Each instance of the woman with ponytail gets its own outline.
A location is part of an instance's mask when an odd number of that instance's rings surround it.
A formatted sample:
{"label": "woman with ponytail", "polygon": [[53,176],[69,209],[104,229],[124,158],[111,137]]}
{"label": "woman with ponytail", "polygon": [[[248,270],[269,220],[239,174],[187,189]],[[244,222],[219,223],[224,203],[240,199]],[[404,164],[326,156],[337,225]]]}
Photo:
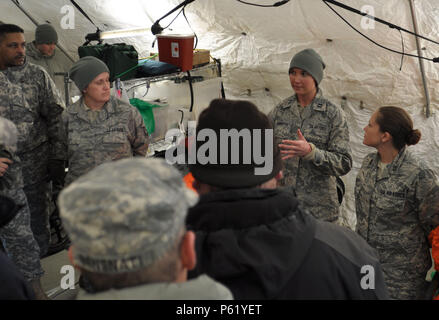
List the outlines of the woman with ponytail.
{"label": "woman with ponytail", "polygon": [[[433,172],[421,159],[414,156],[406,147],[417,144],[421,137],[421,132],[413,127],[413,122],[407,112],[397,107],[381,107],[372,116],[365,128],[363,144],[376,148],[377,152],[366,155],[356,180],[355,190],[357,223],[357,231],[373,247],[378,251],[389,293],[393,299],[425,299],[426,284],[425,277],[431,266],[429,247],[438,241],[439,210],[435,210],[438,206],[431,199],[439,199],[439,184]],[[433,245],[433,257],[438,254],[438,248]]]}

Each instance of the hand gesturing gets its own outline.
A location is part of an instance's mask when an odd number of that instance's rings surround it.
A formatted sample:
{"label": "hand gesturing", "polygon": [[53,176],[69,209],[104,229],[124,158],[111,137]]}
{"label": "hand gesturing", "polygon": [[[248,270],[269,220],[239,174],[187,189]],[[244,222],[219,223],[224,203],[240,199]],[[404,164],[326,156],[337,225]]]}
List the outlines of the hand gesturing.
{"label": "hand gesturing", "polygon": [[294,157],[298,156],[301,157],[305,156],[310,152],[312,151],[311,145],[307,142],[305,138],[302,134],[299,128],[297,131],[298,139],[296,140],[282,140],[282,144],[279,144],[279,148],[281,149],[282,160],[285,160]]}

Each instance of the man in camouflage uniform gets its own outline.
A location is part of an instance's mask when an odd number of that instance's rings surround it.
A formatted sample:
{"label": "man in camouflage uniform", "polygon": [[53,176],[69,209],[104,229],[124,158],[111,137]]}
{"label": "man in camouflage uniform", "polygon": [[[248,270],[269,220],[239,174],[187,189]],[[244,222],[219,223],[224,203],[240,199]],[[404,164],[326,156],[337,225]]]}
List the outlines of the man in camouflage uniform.
{"label": "man in camouflage uniform", "polygon": [[26,44],[26,58],[28,62],[42,66],[47,71],[54,82],[57,88],[60,92],[63,99],[65,99],[65,81],[63,76],[59,75],[55,75],[55,73],[68,73],[69,70],[73,63],[70,59],[60,52],[56,51],[56,45],[58,42],[58,36],[56,30],[49,24],[42,24],[37,27],[35,31],[35,40]]}
{"label": "man in camouflage uniform", "polygon": [[5,24],[0,26],[0,115],[12,121],[17,127],[18,133],[17,156],[21,159],[24,185],[23,189],[26,195],[31,215],[31,227],[40,249],[41,257],[46,254],[50,240],[49,217],[48,208],[49,200],[49,181],[63,179],[66,153],[59,138],[61,114],[64,109],[64,104],[52,80],[48,74],[42,67],[29,63],[25,59],[25,42],[23,30],[15,25]]}
{"label": "man in camouflage uniform", "polygon": [[[65,82],[65,78],[60,75],[55,75],[55,73],[65,73],[67,76],[69,70],[72,65],[72,61],[65,55],[61,52],[57,51],[56,46],[58,42],[58,34],[52,25],[48,24],[40,24],[35,31],[35,40],[26,44],[26,59],[28,62],[42,66],[50,75],[65,102],[70,103],[70,98],[66,97]],[[52,230],[57,232],[52,232],[51,245],[48,252],[49,255],[57,252],[61,250],[65,241],[65,234],[62,228],[55,202],[58,194],[62,190],[63,185],[52,182],[51,191],[53,201],[50,207],[50,220]],[[71,89],[66,92],[70,95]],[[61,183],[64,181],[56,181]]]}
{"label": "man in camouflage uniform", "polygon": [[40,264],[39,251],[38,245],[34,238],[30,224],[30,214],[29,209],[25,195],[23,191],[23,181],[21,172],[20,159],[16,157],[17,130],[14,124],[10,121],[4,118],[0,117],[0,195],[7,197],[13,200],[20,209],[12,220],[4,226],[0,228],[0,238],[8,255],[21,272],[26,280],[31,284],[35,292],[37,298],[46,298],[44,293],[41,288],[40,279],[44,273]]}
{"label": "man in camouflage uniform", "polygon": [[60,213],[73,245],[73,263],[81,269],[82,274],[90,285],[87,292],[81,289],[78,295],[78,300],[151,299],[232,299],[230,290],[205,275],[187,282],[187,271],[194,268],[196,261],[194,232],[185,231],[185,219],[188,208],[196,203],[198,198],[195,192],[186,188],[178,171],[161,159],[149,159],[133,158],[103,164],[82,176],[62,191],[59,198]]}
{"label": "man in camouflage uniform", "polygon": [[[356,180],[355,193],[357,221],[357,232],[373,247],[378,251],[390,296],[396,299],[422,299],[425,287],[425,276],[431,265],[427,237],[439,226],[439,186],[433,171],[426,166],[421,160],[414,157],[405,147],[393,161],[380,171],[378,165],[380,161],[378,153],[372,153],[366,156]],[[433,252],[437,255],[438,245]],[[438,233],[434,241],[439,239]]]}
{"label": "man in camouflage uniform", "polygon": [[287,98],[274,108],[269,114],[274,126],[274,136],[279,144],[284,140],[291,140],[309,143],[311,152],[304,156],[295,156],[284,161],[284,178],[280,184],[294,188],[297,198],[303,209],[307,210],[316,218],[330,222],[336,222],[339,215],[339,203],[336,185],[336,177],[347,174],[352,166],[352,159],[349,141],[349,132],[347,122],[343,110],[326,99],[318,85],[322,79],[324,66],[320,56],[313,49],[307,49],[295,55],[290,64],[290,75],[293,68],[299,68],[307,72],[313,77],[316,84],[316,94],[310,105],[304,107],[299,104],[297,94]]}

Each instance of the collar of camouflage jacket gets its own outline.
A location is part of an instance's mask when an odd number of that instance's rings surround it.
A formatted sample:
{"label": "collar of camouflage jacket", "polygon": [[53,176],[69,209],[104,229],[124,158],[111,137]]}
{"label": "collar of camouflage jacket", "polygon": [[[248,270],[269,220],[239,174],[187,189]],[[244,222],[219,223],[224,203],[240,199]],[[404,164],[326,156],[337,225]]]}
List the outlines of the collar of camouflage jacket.
{"label": "collar of camouflage jacket", "polygon": [[17,66],[9,67],[4,70],[2,70],[3,73],[7,75],[9,73],[20,73],[25,70],[28,66],[29,64],[26,58],[25,61],[23,65],[19,66]]}
{"label": "collar of camouflage jacket", "polygon": [[[316,95],[311,103],[309,108],[310,108],[317,111],[325,111],[326,109],[326,103],[324,100],[323,93],[321,88],[319,88],[316,94]],[[284,109],[291,108],[291,106],[296,105],[298,106],[298,102],[297,95],[293,95],[291,98],[291,103],[284,104],[281,108]]]}
{"label": "collar of camouflage jacket", "polygon": [[[401,166],[409,154],[406,147],[404,147],[387,167],[388,174],[398,171]],[[370,168],[377,168],[380,160],[380,157],[378,152],[376,152],[375,157],[371,158],[371,159],[368,164],[369,169]]]}
{"label": "collar of camouflage jacket", "polygon": [[56,52],[55,50],[52,56],[44,56],[37,48],[35,44],[35,41],[32,42],[26,45],[26,55],[31,57],[36,60],[51,59],[55,57]]}
{"label": "collar of camouflage jacket", "polygon": [[[82,97],[68,109],[68,113],[73,114],[71,115],[76,115],[83,120],[90,122],[89,118],[87,114],[87,110],[83,107],[83,97]],[[109,101],[108,102],[104,104],[103,108],[100,110],[105,111],[103,113],[107,119],[106,115],[112,114],[117,112],[116,111],[117,99],[111,96]],[[98,121],[102,120],[102,116],[100,114],[96,120]]]}

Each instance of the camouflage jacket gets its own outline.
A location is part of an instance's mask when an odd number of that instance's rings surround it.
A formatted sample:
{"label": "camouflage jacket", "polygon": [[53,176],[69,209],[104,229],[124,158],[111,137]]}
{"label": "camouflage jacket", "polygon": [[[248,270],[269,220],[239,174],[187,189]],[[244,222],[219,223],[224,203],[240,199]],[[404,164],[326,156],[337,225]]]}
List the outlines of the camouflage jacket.
{"label": "camouflage jacket", "polygon": [[47,71],[54,82],[61,95],[61,99],[65,100],[65,88],[64,77],[59,75],[55,75],[55,73],[67,73],[70,69],[73,64],[73,62],[62,53],[55,49],[53,56],[47,57],[43,56],[40,52],[36,47],[34,42],[26,43],[26,60],[31,63],[36,64],[41,66]]}
{"label": "camouflage jacket", "polygon": [[91,121],[84,107],[82,98],[66,110],[63,114],[63,128],[60,135],[63,137],[65,147],[68,149],[68,165],[69,169],[66,178],[66,185],[68,185],[80,176],[86,173],[95,167],[105,162],[136,156],[146,157],[149,140],[148,134],[141,116],[138,110],[134,107],[118,99],[111,97],[109,102],[107,102],[99,113],[95,121]]}
{"label": "camouflage jacket", "polygon": [[0,115],[14,122],[18,130],[17,156],[21,159],[24,185],[39,183],[47,179],[47,167],[49,159],[66,160],[66,154],[59,136],[61,121],[61,115],[64,109],[64,104],[52,80],[48,74],[42,67],[27,62],[22,66],[9,68],[0,72]]}
{"label": "camouflage jacket", "polygon": [[304,108],[301,115],[299,108],[303,108],[299,104],[295,95],[288,98],[275,107],[269,114],[274,126],[274,135],[277,142],[283,139],[297,140],[297,130],[300,129],[306,140],[316,146],[314,158],[308,159],[295,157],[284,161],[284,178],[280,184],[284,186],[291,186],[295,189],[296,195],[303,209],[308,210],[314,217],[331,222],[338,220],[339,206],[336,185],[336,176],[346,175],[352,168],[352,159],[349,141],[349,131],[343,110],[323,97],[321,88],[310,105]]}
{"label": "camouflage jacket", "polygon": [[21,165],[20,160],[11,149],[0,144],[0,158],[7,158],[13,161],[9,166],[7,170],[4,175],[0,177],[0,194],[13,198],[12,196],[17,189],[22,189],[24,185],[23,184]]}
{"label": "camouflage jacket", "polygon": [[356,179],[355,191],[357,222],[357,232],[373,247],[378,251],[383,268],[390,295],[394,298],[410,299],[416,297],[418,288],[422,286],[426,273],[431,266],[427,237],[434,228],[439,225],[439,210],[428,209],[435,204],[426,200],[433,193],[439,194],[439,185],[433,172],[421,161],[404,148],[393,161],[385,168],[381,177],[377,179],[377,169],[379,161],[379,153],[373,153],[366,156]]}
{"label": "camouflage jacket", "polygon": [[16,155],[17,146],[16,145],[17,140],[18,132],[15,125],[10,121],[0,117],[0,158],[7,158],[13,161],[13,163],[9,165],[4,175],[0,177],[0,194],[10,197],[14,199],[15,191],[23,188],[23,184],[21,166],[20,159]]}

